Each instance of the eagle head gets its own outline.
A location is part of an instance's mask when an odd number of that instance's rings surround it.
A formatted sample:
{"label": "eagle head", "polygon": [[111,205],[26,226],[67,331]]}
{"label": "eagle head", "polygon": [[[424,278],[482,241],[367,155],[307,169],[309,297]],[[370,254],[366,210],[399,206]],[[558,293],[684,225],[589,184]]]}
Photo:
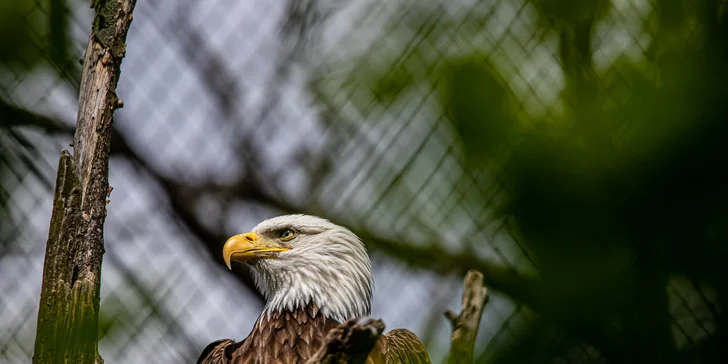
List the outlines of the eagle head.
{"label": "eagle head", "polygon": [[316,216],[304,215],[283,215],[260,222],[251,232],[232,236],[223,246],[223,257],[229,269],[233,260],[252,266],[255,285],[267,300],[265,312],[295,311],[313,303],[325,317],[342,322],[352,318],[369,315],[373,288],[370,260],[365,247],[359,238],[348,229]]}

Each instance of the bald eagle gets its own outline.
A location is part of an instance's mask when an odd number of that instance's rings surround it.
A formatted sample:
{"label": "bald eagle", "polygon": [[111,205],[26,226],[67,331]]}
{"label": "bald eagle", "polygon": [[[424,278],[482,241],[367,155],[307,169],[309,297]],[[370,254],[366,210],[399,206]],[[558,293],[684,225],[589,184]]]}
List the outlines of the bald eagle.
{"label": "bald eagle", "polygon": [[[354,233],[325,219],[307,215],[285,215],[263,221],[250,232],[230,237],[223,247],[223,257],[229,269],[232,261],[242,262],[252,267],[255,284],[266,300],[266,305],[247,338],[238,343],[230,339],[218,340],[208,345],[199,356],[198,364],[266,364],[270,363],[291,364],[305,364],[323,344],[328,332],[347,320],[364,317],[370,314],[373,285],[370,260],[364,245]],[[365,362],[370,364],[389,363],[430,363],[429,355],[415,334],[405,329],[395,329],[378,339]]]}

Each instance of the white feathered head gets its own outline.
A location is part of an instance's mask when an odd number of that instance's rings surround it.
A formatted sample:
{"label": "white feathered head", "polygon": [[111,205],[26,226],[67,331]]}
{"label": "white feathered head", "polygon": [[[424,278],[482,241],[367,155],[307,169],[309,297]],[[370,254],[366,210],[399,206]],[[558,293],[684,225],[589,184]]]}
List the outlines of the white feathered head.
{"label": "white feathered head", "polygon": [[313,302],[326,317],[342,322],[355,317],[367,316],[370,312],[373,287],[371,263],[364,245],[354,233],[323,218],[307,215],[284,215],[263,221],[250,232],[231,237],[224,245],[223,256],[227,266],[231,268],[231,260],[245,263],[253,267],[255,284],[267,300],[266,312],[294,311]]}

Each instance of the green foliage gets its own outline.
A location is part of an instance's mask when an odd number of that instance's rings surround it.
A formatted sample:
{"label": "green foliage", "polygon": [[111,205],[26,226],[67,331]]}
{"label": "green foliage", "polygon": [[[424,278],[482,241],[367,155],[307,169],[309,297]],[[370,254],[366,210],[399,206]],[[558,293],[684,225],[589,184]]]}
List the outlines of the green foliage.
{"label": "green foliage", "polygon": [[477,160],[487,160],[494,159],[505,146],[515,122],[515,116],[510,107],[514,102],[509,89],[505,87],[491,66],[486,62],[481,62],[473,58],[467,58],[463,60],[454,61],[447,66],[446,85],[441,94],[441,103],[445,109],[449,111],[454,125],[461,138],[468,156],[478,156]]}
{"label": "green foliage", "polygon": [[0,73],[12,72],[17,80],[10,80],[5,77],[0,77],[0,87],[6,88],[10,86],[13,81],[22,80],[25,74],[34,70],[36,66],[46,60],[52,61],[55,70],[62,76],[73,70],[73,64],[70,55],[69,32],[68,25],[70,14],[65,0],[48,0],[44,1],[26,0],[0,1]]}
{"label": "green foliage", "polygon": [[543,25],[572,26],[590,18],[597,20],[603,19],[607,14],[611,4],[609,0],[533,0],[531,3],[535,6],[540,16]]}
{"label": "green foliage", "polygon": [[[467,174],[476,175],[484,165],[505,184],[509,203],[499,213],[514,220],[523,241],[538,266],[541,284],[531,303],[542,319],[505,361],[523,362],[524,355],[535,359],[555,347],[547,338],[554,335],[550,325],[556,324],[569,340],[583,339],[612,361],[681,362],[696,355],[709,362],[722,356],[720,343],[728,332],[728,322],[717,318],[715,337],[701,344],[700,351],[678,352],[673,339],[666,289],[669,276],[683,276],[718,289],[721,303],[728,297],[726,268],[728,231],[728,179],[722,171],[728,163],[723,145],[728,129],[725,119],[727,105],[728,26],[716,2],[660,0],[656,11],[643,18],[643,29],[650,31],[650,41],[640,58],[623,54],[607,66],[595,69],[593,58],[601,54],[591,45],[596,25],[610,14],[610,1],[541,0],[532,2],[539,18],[537,33],[558,32],[559,49],[554,52],[561,64],[565,84],[559,101],[567,111],[550,122],[529,116],[516,107],[528,101],[513,93],[509,82],[518,71],[518,61],[512,62],[516,70],[491,61],[497,49],[484,56],[478,40],[489,26],[468,27],[480,20],[466,19],[458,29],[430,24],[419,40],[384,58],[392,61],[389,68],[370,73],[357,69],[351,77],[375,84],[372,98],[384,105],[406,99],[409,91],[428,86],[438,91],[437,104],[450,117],[442,121],[451,125],[465,152]],[[439,48],[440,57],[427,57],[430,48],[448,37],[472,48],[457,51]],[[505,161],[500,152],[512,148],[513,155]],[[511,143],[516,135],[521,143]]]}
{"label": "green foliage", "polygon": [[47,20],[45,13],[38,8],[33,0],[18,0],[16,1],[3,1],[0,5],[0,67],[13,66],[28,70],[37,64],[43,57],[42,49],[39,44],[42,40],[35,34],[45,34],[48,28],[43,25]]}
{"label": "green foliage", "polygon": [[0,148],[0,210],[4,209],[8,198],[6,191],[1,187],[11,163],[17,163],[9,148],[14,147],[17,135],[11,132],[11,128],[22,126],[34,126],[50,131],[58,131],[60,124],[41,123],[41,117],[15,104],[3,96],[10,94],[13,88],[39,65],[46,61],[52,62],[52,70],[56,71],[59,77],[66,77],[77,73],[77,65],[71,61],[68,28],[70,14],[65,0],[12,0],[8,1],[0,1],[0,142],[5,143]]}

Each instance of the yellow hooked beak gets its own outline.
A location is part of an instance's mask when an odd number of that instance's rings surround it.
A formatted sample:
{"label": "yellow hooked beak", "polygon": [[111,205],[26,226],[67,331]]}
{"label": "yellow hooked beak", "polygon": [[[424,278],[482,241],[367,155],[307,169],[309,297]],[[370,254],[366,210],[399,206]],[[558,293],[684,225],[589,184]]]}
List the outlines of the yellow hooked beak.
{"label": "yellow hooked beak", "polygon": [[289,248],[278,247],[268,244],[264,241],[260,241],[257,234],[253,232],[236,235],[228,239],[224,245],[223,250],[223,258],[228,268],[231,269],[231,261],[236,261],[244,263],[253,258],[262,258],[271,257],[272,253],[283,252],[289,250]]}

